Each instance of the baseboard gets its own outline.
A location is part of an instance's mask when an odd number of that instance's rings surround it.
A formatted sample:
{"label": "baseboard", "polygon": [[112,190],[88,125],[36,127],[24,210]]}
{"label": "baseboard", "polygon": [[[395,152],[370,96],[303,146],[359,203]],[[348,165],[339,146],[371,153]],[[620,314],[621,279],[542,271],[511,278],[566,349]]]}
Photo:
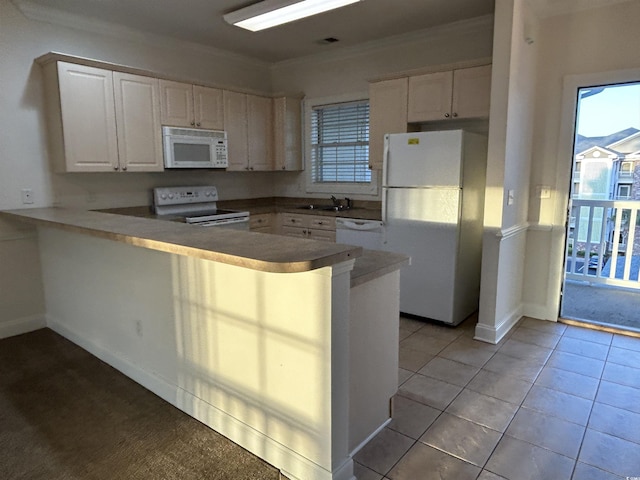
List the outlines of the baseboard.
{"label": "baseboard", "polygon": [[479,323],[476,326],[474,339],[488,343],[495,344],[499,343],[519,320],[522,316],[523,306],[519,305],[505,316],[502,321],[493,326]]}
{"label": "baseboard", "polygon": [[78,345],[176,407],[282,471],[282,473],[292,480],[355,480],[353,473],[353,461],[351,456],[341,465],[330,472],[311,461],[294,452],[267,436],[189,392],[159,376],[132,363],[125,358],[102,347],[78,335],[56,320],[48,317],[47,324],[52,330]]}
{"label": "baseboard", "polygon": [[358,445],[354,448],[350,455],[352,458],[367,444],[379,433],[392,421],[392,418],[389,418],[382,424],[363,441]]}
{"label": "baseboard", "polygon": [[46,317],[43,315],[33,315],[8,321],[0,322],[0,339],[6,338],[22,334],[41,329],[46,327]]}

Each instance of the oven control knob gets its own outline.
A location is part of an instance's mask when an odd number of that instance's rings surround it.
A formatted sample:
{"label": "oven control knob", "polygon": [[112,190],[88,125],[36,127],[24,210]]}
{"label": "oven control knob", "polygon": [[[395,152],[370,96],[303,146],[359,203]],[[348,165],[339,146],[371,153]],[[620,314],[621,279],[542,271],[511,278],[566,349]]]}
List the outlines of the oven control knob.
{"label": "oven control knob", "polygon": [[161,199],[165,200],[167,198],[167,194],[164,194],[164,193],[160,195]]}
{"label": "oven control knob", "polygon": [[168,195],[169,199],[173,199],[174,198],[174,194],[172,193],[171,193]]}

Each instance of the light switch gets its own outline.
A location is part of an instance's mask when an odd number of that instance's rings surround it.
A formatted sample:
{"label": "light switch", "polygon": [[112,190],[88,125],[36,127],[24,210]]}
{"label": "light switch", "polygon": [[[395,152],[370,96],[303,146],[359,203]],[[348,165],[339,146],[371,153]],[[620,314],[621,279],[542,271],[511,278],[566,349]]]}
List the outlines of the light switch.
{"label": "light switch", "polygon": [[513,205],[515,201],[515,190],[511,189],[509,191],[508,189],[507,204],[508,205]]}

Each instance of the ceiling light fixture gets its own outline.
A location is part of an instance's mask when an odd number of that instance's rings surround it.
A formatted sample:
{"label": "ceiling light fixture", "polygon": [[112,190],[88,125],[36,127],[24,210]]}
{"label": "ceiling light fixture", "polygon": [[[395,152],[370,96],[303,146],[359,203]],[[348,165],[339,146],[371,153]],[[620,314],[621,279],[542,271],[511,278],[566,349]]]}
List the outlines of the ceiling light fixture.
{"label": "ceiling light fixture", "polygon": [[361,1],[361,0],[265,0],[260,2],[224,15],[224,20],[228,23],[254,32],[283,24],[338,8]]}

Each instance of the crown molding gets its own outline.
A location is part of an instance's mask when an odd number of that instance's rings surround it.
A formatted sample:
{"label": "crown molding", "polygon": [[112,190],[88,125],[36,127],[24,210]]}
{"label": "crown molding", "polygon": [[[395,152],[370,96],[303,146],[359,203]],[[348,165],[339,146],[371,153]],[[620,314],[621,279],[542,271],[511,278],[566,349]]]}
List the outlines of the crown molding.
{"label": "crown molding", "polygon": [[272,63],[252,57],[238,54],[198,43],[175,39],[167,36],[150,33],[72,13],[37,4],[28,0],[9,0],[27,19],[49,23],[77,30],[108,36],[113,38],[129,40],[133,42],[180,51],[187,49],[192,52],[210,56],[217,56],[243,64],[257,67],[268,68]]}
{"label": "crown molding", "polygon": [[366,42],[351,46],[345,47],[335,51],[312,54],[281,61],[271,64],[271,69],[277,69],[312,62],[316,63],[342,60],[346,60],[366,54],[394,47],[407,46],[414,44],[423,43],[427,40],[443,40],[450,39],[452,34],[456,35],[471,34],[493,28],[494,18],[493,14],[482,16],[425,29]]}

